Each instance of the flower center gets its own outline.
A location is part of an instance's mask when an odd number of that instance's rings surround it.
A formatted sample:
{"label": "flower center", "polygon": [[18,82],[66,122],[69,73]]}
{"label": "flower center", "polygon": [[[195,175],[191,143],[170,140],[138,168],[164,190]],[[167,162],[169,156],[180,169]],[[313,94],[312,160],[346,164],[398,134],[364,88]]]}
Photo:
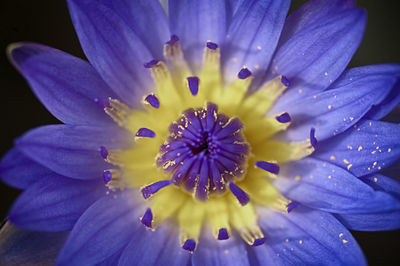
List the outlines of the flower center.
{"label": "flower center", "polygon": [[286,142],[274,137],[277,133],[286,130],[292,120],[288,113],[269,114],[274,103],[290,84],[289,80],[283,76],[278,76],[264,84],[253,93],[248,92],[254,78],[250,70],[244,67],[238,71],[235,79],[228,84],[224,84],[220,70],[220,49],[217,44],[209,42],[205,45],[203,66],[198,76],[194,76],[185,60],[177,37],[173,36],[164,46],[165,62],[153,60],[143,65],[150,70],[155,84],[154,92],[143,97],[143,110],[134,110],[116,99],[96,100],[119,126],[129,130],[136,141],[124,149],[117,150],[100,147],[99,151],[102,157],[114,167],[104,170],[104,181],[110,190],[129,188],[139,188],[144,199],[150,201],[139,221],[148,228],[155,229],[169,218],[179,226],[180,234],[179,238],[183,249],[193,252],[197,246],[204,224],[210,224],[215,239],[224,240],[229,238],[233,229],[249,245],[256,246],[264,243],[265,237],[258,224],[258,216],[255,210],[256,205],[265,206],[285,214],[295,207],[295,203],[286,198],[271,184],[270,180],[278,177],[281,163],[298,160],[312,153],[316,144],[315,131],[311,130],[309,139],[299,142]]}
{"label": "flower center", "polygon": [[238,118],[230,118],[222,113],[218,113],[218,109],[217,105],[208,102],[204,108],[190,109],[183,112],[179,119],[172,123],[169,128],[170,135],[164,144],[161,145],[157,162],[158,167],[162,167],[166,173],[172,176],[172,181],[176,186],[180,186],[186,191],[193,194],[195,198],[202,201],[207,200],[210,194],[222,194],[226,189],[226,185],[231,181],[236,180],[241,178],[245,172],[249,147],[243,135],[243,125]]}

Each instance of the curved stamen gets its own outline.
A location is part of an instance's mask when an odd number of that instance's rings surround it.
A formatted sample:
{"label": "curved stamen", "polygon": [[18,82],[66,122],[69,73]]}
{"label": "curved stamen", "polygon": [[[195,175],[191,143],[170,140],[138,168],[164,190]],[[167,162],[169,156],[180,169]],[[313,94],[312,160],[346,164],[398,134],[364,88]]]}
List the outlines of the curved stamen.
{"label": "curved stamen", "polygon": [[196,241],[192,239],[187,239],[184,243],[182,247],[185,251],[186,250],[190,252],[193,252],[195,250],[196,246]]}
{"label": "curved stamen", "polygon": [[278,164],[268,162],[264,161],[257,161],[255,164],[255,166],[273,174],[278,175],[280,170],[280,168]]}
{"label": "curved stamen", "polygon": [[106,159],[107,158],[109,153],[108,154],[108,150],[103,146],[100,146],[98,150],[100,154],[102,157],[102,158]]}
{"label": "curved stamen", "polygon": [[250,199],[249,195],[234,183],[232,182],[233,181],[229,182],[229,188],[234,196],[238,199],[239,203],[243,206],[247,204],[250,200]]}
{"label": "curved stamen", "polygon": [[193,77],[188,77],[187,80],[188,86],[193,96],[196,96],[198,92],[199,86],[199,78],[195,76],[191,76]]}
{"label": "curved stamen", "polygon": [[111,171],[107,170],[103,172],[103,180],[105,184],[108,184],[112,179],[112,175]]}
{"label": "curved stamen", "polygon": [[299,203],[295,201],[291,201],[287,206],[287,211],[288,213],[292,211],[294,209],[299,206]]}
{"label": "curved stamen", "polygon": [[281,123],[287,123],[291,121],[291,119],[290,115],[286,112],[282,114],[275,117],[276,120]]}
{"label": "curved stamen", "polygon": [[241,79],[245,79],[252,75],[251,71],[248,69],[244,67],[245,68],[242,68],[238,74],[238,78]]}
{"label": "curved stamen", "polygon": [[141,137],[154,138],[156,134],[155,133],[155,132],[147,128],[140,128],[135,135],[137,137]]}
{"label": "curved stamen", "polygon": [[253,244],[251,245],[253,246],[257,246],[261,245],[265,243],[265,237],[263,237],[261,238],[255,239]]}
{"label": "curved stamen", "polygon": [[146,96],[144,100],[145,102],[145,103],[149,104],[153,107],[157,109],[159,108],[160,104],[159,100],[154,94],[150,94]]}
{"label": "curved stamen", "polygon": [[144,64],[144,67],[147,68],[151,68],[155,66],[159,63],[159,60],[156,60],[154,59]]}
{"label": "curved stamen", "polygon": [[281,76],[281,80],[282,84],[286,86],[287,87],[289,87],[291,83],[290,84],[289,78],[288,80],[286,76]]}
{"label": "curved stamen", "polygon": [[148,199],[149,198],[154,194],[156,193],[161,189],[167,186],[172,184],[172,180],[163,180],[151,184],[142,188],[141,191],[144,199]]}
{"label": "curved stamen", "polygon": [[311,128],[310,133],[310,139],[311,145],[315,148],[318,142],[315,136],[315,128]]}
{"label": "curved stamen", "polygon": [[165,44],[172,45],[179,41],[179,37],[176,35],[172,35],[169,41],[165,42],[167,43]]}
{"label": "curved stamen", "polygon": [[211,42],[207,42],[206,44],[207,48],[214,50],[216,50],[218,47],[219,46],[215,43]]}
{"label": "curved stamen", "polygon": [[147,208],[143,216],[142,218],[141,216],[141,220],[140,218],[142,224],[149,228],[152,228],[153,216],[152,212],[150,208]]}
{"label": "curved stamen", "polygon": [[221,228],[220,230],[219,228],[218,235],[218,240],[225,240],[229,239],[229,234],[227,229],[225,228]]}

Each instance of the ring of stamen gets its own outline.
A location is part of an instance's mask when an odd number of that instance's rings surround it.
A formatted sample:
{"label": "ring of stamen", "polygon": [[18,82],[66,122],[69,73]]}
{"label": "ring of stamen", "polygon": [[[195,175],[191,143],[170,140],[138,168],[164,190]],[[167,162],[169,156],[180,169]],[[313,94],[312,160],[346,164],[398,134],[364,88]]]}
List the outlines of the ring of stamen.
{"label": "ring of stamen", "polygon": [[231,181],[240,179],[243,175],[246,169],[247,157],[249,153],[249,146],[242,133],[243,125],[238,118],[230,118],[222,113],[218,113],[218,107],[212,103],[207,103],[204,108],[190,109],[184,111],[180,118],[169,126],[170,134],[167,140],[160,148],[160,153],[157,159],[157,165],[170,175],[173,182],[176,186],[180,186],[186,191],[193,194],[196,199],[204,201],[212,194],[217,193],[222,194],[226,189],[226,185]]}

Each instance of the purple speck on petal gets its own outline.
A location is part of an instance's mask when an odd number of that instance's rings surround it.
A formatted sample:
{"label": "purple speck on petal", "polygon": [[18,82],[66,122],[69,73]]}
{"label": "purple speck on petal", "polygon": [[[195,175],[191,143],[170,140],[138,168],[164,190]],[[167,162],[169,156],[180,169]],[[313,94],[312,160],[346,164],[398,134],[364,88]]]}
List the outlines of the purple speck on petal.
{"label": "purple speck on petal", "polygon": [[252,245],[253,246],[259,246],[265,243],[265,237],[261,238],[256,239]]}
{"label": "purple speck on petal", "polygon": [[150,228],[152,228],[153,215],[151,209],[149,208],[147,208],[142,218],[141,219],[141,223],[147,227]]}
{"label": "purple speck on petal", "polygon": [[317,144],[318,141],[317,140],[315,136],[315,128],[311,128],[310,133],[310,137],[311,145],[315,148]]}
{"label": "purple speck on petal", "polygon": [[249,195],[245,192],[239,187],[234,183],[231,180],[229,183],[229,188],[233,194],[238,200],[241,205],[243,206],[247,204],[250,200],[250,199]]}
{"label": "purple speck on petal", "polygon": [[184,243],[182,247],[185,251],[186,250],[190,252],[193,252],[195,250],[196,246],[196,241],[192,239],[187,239]]}
{"label": "purple speck on petal", "polygon": [[112,177],[112,173],[109,171],[107,170],[103,172],[103,180],[105,184],[107,184],[111,181]]}
{"label": "purple speck on petal", "polygon": [[159,60],[156,60],[155,59],[151,60],[151,61],[144,64],[144,67],[147,68],[151,68],[158,64]]}
{"label": "purple speck on petal", "polygon": [[141,128],[137,131],[136,136],[137,137],[143,137],[154,138],[156,134],[155,133],[155,132],[147,128]]}
{"label": "purple speck on petal", "polygon": [[218,240],[225,240],[229,239],[229,237],[228,230],[225,228],[221,228],[220,230],[219,228],[218,236]]}
{"label": "purple speck on petal", "polygon": [[191,76],[193,77],[188,77],[187,80],[189,89],[193,96],[196,96],[198,92],[199,86],[199,78],[195,76]]}
{"label": "purple speck on petal", "polygon": [[108,97],[106,98],[95,98],[94,101],[95,103],[104,108],[106,108],[110,106],[110,102]]}
{"label": "purple speck on petal", "polygon": [[283,123],[287,123],[291,121],[291,119],[290,115],[286,112],[280,115],[275,117],[278,122]]}
{"label": "purple speck on petal", "polygon": [[281,79],[282,84],[286,86],[287,87],[291,86],[290,85],[290,82],[288,78],[284,76],[282,76]]}
{"label": "purple speck on petal", "polygon": [[108,151],[104,146],[100,146],[98,150],[100,154],[102,157],[102,158],[106,159],[108,155]]}
{"label": "purple speck on petal", "polygon": [[295,201],[291,201],[287,206],[287,211],[288,213],[292,211],[294,209],[299,206],[299,203]]}
{"label": "purple speck on petal", "polygon": [[150,94],[146,96],[145,101],[151,105],[151,106],[155,108],[159,108],[160,104],[159,100],[154,94]]}
{"label": "purple speck on petal", "polygon": [[206,47],[207,45],[207,48],[214,50],[216,50],[218,47],[219,46],[215,43],[211,42],[207,42]]}
{"label": "purple speck on petal", "polygon": [[268,162],[264,161],[257,161],[255,164],[255,166],[273,174],[279,174],[280,168],[278,164]]}
{"label": "purple speck on petal", "polygon": [[161,189],[171,184],[172,184],[172,180],[163,180],[151,184],[142,188],[141,191],[144,199],[148,199],[149,198],[154,194],[156,193]]}
{"label": "purple speck on petal", "polygon": [[250,70],[246,68],[242,68],[238,74],[238,78],[240,79],[244,79],[248,78],[252,74]]}

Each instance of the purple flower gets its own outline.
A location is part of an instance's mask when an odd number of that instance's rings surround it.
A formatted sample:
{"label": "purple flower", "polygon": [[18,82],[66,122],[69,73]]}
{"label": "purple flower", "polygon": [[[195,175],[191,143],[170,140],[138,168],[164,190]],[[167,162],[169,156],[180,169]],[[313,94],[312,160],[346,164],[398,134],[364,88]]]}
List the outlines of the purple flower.
{"label": "purple flower", "polygon": [[378,121],[400,103],[400,66],[392,64],[345,69],[361,40],[365,24],[365,11],[355,8],[352,0],[310,1],[286,18],[291,1],[257,0],[246,1],[180,0],[169,1],[168,16],[157,0],[131,1],[68,0],[71,16],[83,49],[90,63],[46,46],[30,43],[20,43],[9,46],[9,58],[27,80],[40,100],[65,125],[50,125],[31,130],[17,140],[16,145],[1,161],[0,172],[4,183],[25,190],[13,205],[8,218],[11,223],[26,230],[63,233],[30,233],[31,252],[43,248],[51,250],[42,261],[55,260],[57,265],[234,265],[317,264],[366,265],[362,251],[348,230],[392,230],[400,227],[400,184],[380,172],[400,159],[400,125]]}

